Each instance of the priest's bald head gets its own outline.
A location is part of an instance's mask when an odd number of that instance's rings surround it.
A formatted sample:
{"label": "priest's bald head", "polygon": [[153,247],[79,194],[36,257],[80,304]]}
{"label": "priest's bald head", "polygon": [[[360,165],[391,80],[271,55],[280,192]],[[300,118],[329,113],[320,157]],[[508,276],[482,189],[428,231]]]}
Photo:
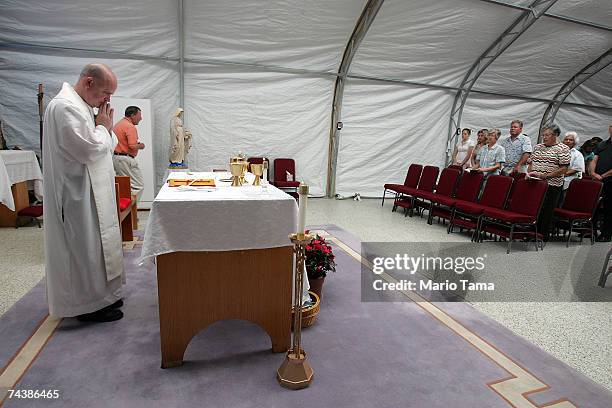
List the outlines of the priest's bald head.
{"label": "priest's bald head", "polygon": [[85,66],[81,72],[78,80],[74,88],[81,98],[91,107],[99,107],[103,104],[109,102],[112,95],[115,91],[117,87],[117,79],[115,75],[109,67],[100,63],[93,63]]}

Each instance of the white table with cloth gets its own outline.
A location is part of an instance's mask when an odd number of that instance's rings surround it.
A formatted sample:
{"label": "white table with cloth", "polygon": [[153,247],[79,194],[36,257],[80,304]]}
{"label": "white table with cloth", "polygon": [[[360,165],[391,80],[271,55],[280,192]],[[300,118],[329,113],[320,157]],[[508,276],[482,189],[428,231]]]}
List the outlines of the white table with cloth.
{"label": "white table with cloth", "polygon": [[[230,173],[185,173],[170,173],[168,179],[215,179],[215,187],[186,186],[172,187],[165,183],[154,200],[146,229],[140,262],[144,263],[155,257],[157,268],[162,364],[164,368],[182,364],[184,352],[191,338],[204,328],[218,320],[233,319],[248,320],[262,327],[271,338],[273,352],[285,352],[290,345],[293,251],[288,235],[296,231],[298,207],[293,198],[272,186],[253,186],[231,187],[229,181]],[[254,177],[247,173],[247,181]]]}
{"label": "white table with cloth", "polygon": [[42,200],[43,189],[42,184],[42,173],[34,151],[12,150],[2,150],[0,153],[0,202],[6,208],[0,208],[0,225],[5,226],[14,226],[17,212],[29,205],[27,189],[33,189],[37,199]]}

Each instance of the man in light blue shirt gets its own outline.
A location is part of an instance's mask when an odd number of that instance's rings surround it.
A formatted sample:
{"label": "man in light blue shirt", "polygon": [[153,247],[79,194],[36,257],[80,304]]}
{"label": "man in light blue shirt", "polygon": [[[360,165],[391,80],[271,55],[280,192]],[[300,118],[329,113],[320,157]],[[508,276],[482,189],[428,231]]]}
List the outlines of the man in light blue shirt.
{"label": "man in light blue shirt", "polygon": [[484,173],[485,178],[491,175],[496,175],[500,174],[502,166],[506,159],[505,156],[505,149],[496,143],[501,133],[498,129],[491,129],[488,131],[487,140],[488,144],[482,147],[479,152],[476,161],[476,166],[474,170]]}
{"label": "man in light blue shirt", "polygon": [[506,160],[503,166],[502,173],[506,175],[509,175],[515,172],[526,172],[526,163],[529,158],[532,151],[533,151],[531,141],[529,137],[522,133],[523,126],[523,122],[519,120],[513,120],[511,123],[510,132],[510,136],[500,141],[500,146],[504,147]]}

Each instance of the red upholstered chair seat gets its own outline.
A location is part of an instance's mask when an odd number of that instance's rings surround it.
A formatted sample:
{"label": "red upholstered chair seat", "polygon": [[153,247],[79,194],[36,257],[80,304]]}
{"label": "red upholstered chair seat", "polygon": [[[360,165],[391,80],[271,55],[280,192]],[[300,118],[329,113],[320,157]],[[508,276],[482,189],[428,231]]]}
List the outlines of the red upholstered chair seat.
{"label": "red upholstered chair seat", "polygon": [[453,224],[470,230],[477,228],[478,225],[476,220],[472,220],[460,218],[454,218],[453,220]]}
{"label": "red upholstered chair seat", "polygon": [[18,216],[31,217],[35,218],[40,217],[43,215],[43,206],[41,205],[33,205],[35,206],[31,206],[24,208],[18,212]]}
{"label": "red upholstered chair seat", "polygon": [[122,211],[129,207],[132,201],[131,199],[127,198],[119,198],[119,207],[121,211]]}
{"label": "red upholstered chair seat", "polygon": [[431,199],[434,202],[440,205],[449,207],[453,207],[456,203],[458,200],[455,198],[450,197],[442,195],[433,195]]}
{"label": "red upholstered chair seat", "polygon": [[281,188],[295,188],[299,187],[300,183],[301,182],[295,181],[275,181],[274,183],[276,187]]}
{"label": "red upholstered chair seat", "polygon": [[394,206],[398,206],[403,208],[408,209],[412,208],[413,204],[412,200],[411,199],[399,198],[401,199],[396,199],[394,202]]}
{"label": "red upholstered chair seat", "polygon": [[432,217],[437,217],[445,219],[450,219],[451,215],[451,209],[442,207],[434,207],[431,209],[431,213]]}
{"label": "red upholstered chair seat", "polygon": [[493,208],[486,208],[484,211],[484,215],[487,217],[495,218],[495,219],[510,223],[531,223],[536,221],[536,217],[528,215],[506,210]]}
{"label": "red upholstered chair seat", "polygon": [[455,208],[462,213],[474,215],[478,215],[482,214],[487,206],[477,203],[464,201],[462,200],[458,200],[455,204]]}
{"label": "red upholstered chair seat", "polygon": [[423,191],[417,190],[414,195],[415,197],[420,198],[426,200],[431,200],[437,196],[437,194],[430,191]]}
{"label": "red upholstered chair seat", "polygon": [[590,219],[592,215],[591,213],[588,213],[573,211],[561,208],[555,208],[554,211],[554,215],[558,217],[561,217],[566,218],[572,220],[582,220],[580,219],[586,220]]}
{"label": "red upholstered chair seat", "polygon": [[401,187],[405,187],[404,186],[403,184],[385,184],[384,187],[384,189],[396,191]]}
{"label": "red upholstered chair seat", "polygon": [[[422,170],[422,165],[416,164],[411,164],[409,167],[404,183],[405,184],[390,183],[386,183],[384,186],[382,205],[384,206],[385,197],[388,189],[397,195],[399,188],[404,187],[416,187],[420,179],[421,174]],[[395,204],[393,209],[395,211]]]}
{"label": "red upholstered chair seat", "polygon": [[[493,225],[487,225],[482,229],[485,231],[501,237],[508,238],[510,237],[510,232],[509,228],[505,228]],[[538,240],[542,240],[544,236],[540,233],[536,233],[533,231],[515,231],[512,235],[513,239],[517,240],[533,238],[537,238]]]}
{"label": "red upholstered chair seat", "polygon": [[414,195],[418,190],[415,188],[403,186],[398,186],[397,192],[401,194],[408,195]]}

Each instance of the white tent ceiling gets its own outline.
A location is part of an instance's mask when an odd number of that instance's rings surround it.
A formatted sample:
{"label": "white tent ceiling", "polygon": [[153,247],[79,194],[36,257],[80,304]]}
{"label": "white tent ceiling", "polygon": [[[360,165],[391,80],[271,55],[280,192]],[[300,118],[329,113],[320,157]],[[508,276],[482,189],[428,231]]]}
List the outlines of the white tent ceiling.
{"label": "white tent ceiling", "polygon": [[[367,0],[308,1],[292,0],[197,1],[193,0],[105,0],[84,5],[78,1],[6,0],[0,3],[0,113],[9,142],[38,151],[38,123],[35,84],[44,83],[49,97],[55,96],[63,81],[74,82],[85,62],[102,61],[111,66],[120,79],[116,95],[151,99],[154,110],[154,148],[158,183],[162,179],[167,161],[168,123],[172,112],[184,100],[187,127],[194,133],[194,148],[189,157],[191,168],[207,169],[225,163],[229,155],[241,150],[248,155],[296,158],[298,177],[308,182],[314,195],[324,195],[328,170],[328,154],[334,86],[342,57]],[[350,64],[341,101],[344,129],[339,132],[336,192],[342,194],[380,195],[383,182],[401,181],[409,161],[444,165],[451,108],[460,82],[477,59],[533,1],[451,0],[385,0],[358,47]],[[559,0],[495,60],[476,81],[464,108],[461,126],[507,128],[511,119],[523,119],[526,132],[535,138],[548,102],[568,79],[612,47],[611,0]],[[611,116],[612,64],[574,90],[555,118],[564,130],[575,130],[586,136],[605,135]]]}

